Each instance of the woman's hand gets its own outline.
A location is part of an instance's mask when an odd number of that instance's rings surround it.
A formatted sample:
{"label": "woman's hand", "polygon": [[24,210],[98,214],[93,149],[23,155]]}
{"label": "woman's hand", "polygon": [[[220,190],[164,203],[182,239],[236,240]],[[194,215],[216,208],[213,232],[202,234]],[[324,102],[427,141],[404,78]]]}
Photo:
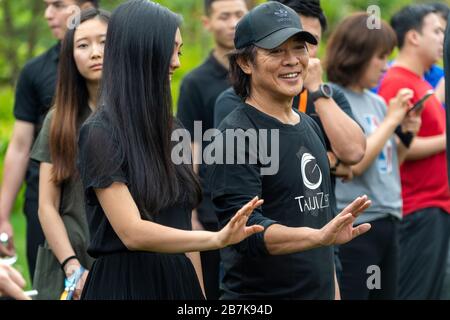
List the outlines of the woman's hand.
{"label": "woman's hand", "polygon": [[83,289],[89,272],[90,271],[86,270],[81,277],[78,283],[77,283],[75,291],[74,290],[73,300],[80,300]]}
{"label": "woman's hand", "polygon": [[371,225],[367,223],[358,226],[354,228],[353,223],[359,215],[371,205],[371,201],[365,196],[361,197],[358,197],[339,214],[319,231],[319,244],[322,246],[327,246],[346,243],[370,230]]}
{"label": "woman's hand", "polygon": [[399,90],[396,96],[389,101],[389,106],[387,112],[386,118],[392,119],[396,124],[400,124],[402,122],[411,106],[411,102],[409,101],[413,98],[414,92],[410,89],[404,88]]}
{"label": "woman's hand", "polygon": [[401,124],[402,130],[404,133],[409,132],[416,136],[419,131],[422,123],[421,118],[421,112],[417,113],[416,111],[412,111],[402,122]]}
{"label": "woman's hand", "polygon": [[240,209],[224,228],[217,233],[217,237],[219,248],[221,248],[238,243],[250,236],[256,233],[264,231],[264,227],[258,225],[254,225],[247,227],[246,225],[249,217],[255,209],[262,205],[263,201],[258,199],[258,197],[255,197],[249,202]]}
{"label": "woman's hand", "polygon": [[[77,259],[74,259],[69,261],[65,267],[65,272],[66,278],[69,278],[82,267],[80,263]],[[78,282],[77,282],[73,296],[73,300],[78,300],[80,299],[83,288],[88,275],[88,270],[85,270],[83,274]]]}

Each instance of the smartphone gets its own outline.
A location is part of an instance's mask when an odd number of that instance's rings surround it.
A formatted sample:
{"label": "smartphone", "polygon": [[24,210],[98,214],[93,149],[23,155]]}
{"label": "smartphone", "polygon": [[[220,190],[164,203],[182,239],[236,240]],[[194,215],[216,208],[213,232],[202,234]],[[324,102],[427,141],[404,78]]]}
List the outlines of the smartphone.
{"label": "smartphone", "polygon": [[420,100],[416,102],[410,110],[408,110],[407,114],[408,114],[413,111],[418,111],[424,107],[424,103],[434,94],[434,90],[430,90],[425,93],[425,94]]}

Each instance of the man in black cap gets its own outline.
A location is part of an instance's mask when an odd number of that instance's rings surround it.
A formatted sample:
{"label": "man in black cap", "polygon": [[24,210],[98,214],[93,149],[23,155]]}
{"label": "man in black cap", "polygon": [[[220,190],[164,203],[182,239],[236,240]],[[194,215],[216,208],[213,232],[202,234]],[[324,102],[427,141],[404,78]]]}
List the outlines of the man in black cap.
{"label": "man in black cap", "polygon": [[[350,166],[359,162],[365,154],[366,140],[362,130],[354,120],[350,104],[341,89],[336,86],[332,86],[323,82],[323,70],[318,55],[318,45],[308,44],[309,57],[308,74],[302,92],[294,98],[292,107],[312,117],[320,127],[324,137],[332,173],[331,181],[334,191],[337,177],[346,180],[352,179],[352,171]],[[297,12],[304,30],[310,32],[316,39],[319,44],[327,27],[327,21],[320,4],[320,0],[276,0]],[[235,93],[234,88],[229,88],[220,95],[217,99],[214,111],[215,127],[239,104],[241,98]],[[321,87],[331,91],[331,97],[327,99],[316,99],[315,91],[320,91]],[[341,265],[337,255],[337,246],[336,249],[336,267],[338,279],[341,273]],[[335,196],[333,191],[333,203]]]}
{"label": "man in black cap", "polygon": [[[339,177],[348,180],[352,178],[350,166],[359,162],[364,155],[366,140],[362,130],[354,120],[350,105],[342,91],[337,87],[323,82],[323,70],[320,61],[317,57],[318,45],[308,44],[309,58],[308,75],[301,93],[294,98],[292,107],[311,116],[320,127],[324,136],[330,163],[332,167],[332,185],[335,186],[335,178]],[[296,11],[305,30],[313,34],[319,43],[325,30],[327,25],[326,19],[320,6],[320,0],[277,0]],[[234,88],[229,88],[220,95],[217,99],[214,111],[214,120],[216,128],[242,99],[235,93]],[[326,99],[318,99],[324,89],[330,92],[330,97]]]}
{"label": "man in black cap", "polygon": [[[329,165],[322,133],[316,123],[309,116],[292,109],[292,101],[301,91],[307,74],[309,57],[306,43],[317,44],[317,40],[311,33],[304,31],[295,11],[277,2],[269,2],[252,9],[238,24],[235,37],[236,52],[230,56],[230,69],[232,84],[237,94],[243,99],[236,108],[219,126],[220,133],[215,138],[213,145],[222,147],[221,153],[228,159],[222,164],[217,162],[209,167],[210,185],[214,204],[221,226],[228,222],[237,207],[255,195],[259,195],[266,202],[249,217],[249,225],[259,224],[265,227],[265,232],[251,237],[237,245],[222,250],[221,255],[224,266],[223,299],[335,299],[334,266],[332,245],[345,243],[371,229],[367,223],[353,229],[353,222],[370,204],[366,196],[360,197],[335,217],[330,200],[331,186]],[[325,92],[318,99],[328,99],[329,93]]]}

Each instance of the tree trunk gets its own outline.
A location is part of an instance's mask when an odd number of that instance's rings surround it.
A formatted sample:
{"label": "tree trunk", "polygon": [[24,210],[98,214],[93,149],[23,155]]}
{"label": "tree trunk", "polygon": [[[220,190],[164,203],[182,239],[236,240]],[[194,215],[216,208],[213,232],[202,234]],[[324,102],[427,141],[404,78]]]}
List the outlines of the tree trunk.
{"label": "tree trunk", "polygon": [[9,44],[6,48],[6,58],[11,67],[11,73],[7,79],[12,86],[14,86],[18,77],[19,73],[19,68],[18,57],[16,53],[17,46],[15,40],[16,40],[16,36],[12,18],[11,5],[10,0],[2,0],[1,2],[2,4],[4,20],[4,39],[9,39]]}
{"label": "tree trunk", "polygon": [[32,19],[29,25],[28,34],[28,46],[27,55],[26,59],[27,61],[34,57],[34,51],[37,43],[37,39],[39,34],[39,21],[41,18],[42,13],[41,12],[43,1],[41,0],[33,0],[32,15]]}

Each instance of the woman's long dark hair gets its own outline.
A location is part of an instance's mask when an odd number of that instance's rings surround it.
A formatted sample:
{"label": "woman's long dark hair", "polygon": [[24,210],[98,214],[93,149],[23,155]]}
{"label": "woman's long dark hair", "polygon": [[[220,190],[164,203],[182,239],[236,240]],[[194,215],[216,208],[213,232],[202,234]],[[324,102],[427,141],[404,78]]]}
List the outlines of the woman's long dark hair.
{"label": "woman's long dark hair", "polygon": [[112,127],[113,138],[118,140],[123,152],[123,158],[128,174],[128,184],[131,193],[143,216],[150,219],[163,208],[176,204],[188,202],[191,207],[196,206],[200,200],[201,190],[191,166],[174,164],[171,159],[171,136],[174,125],[169,75],[169,68],[173,52],[176,32],[181,22],[180,17],[161,5],[144,0],[132,0],[121,5],[113,12],[106,38],[101,100],[103,105],[98,111],[103,113]]}
{"label": "woman's long dark hair", "polygon": [[[62,43],[60,54],[53,116],[50,129],[50,151],[53,165],[52,174],[52,179],[55,183],[59,184],[73,176],[76,172],[77,140],[78,127],[77,127],[82,110],[88,106],[89,95],[85,79],[78,70],[74,58],[74,36],[77,28],[73,28],[68,30]],[[110,16],[108,12],[97,9],[87,9],[82,12],[80,18],[80,24],[86,21],[97,18],[106,23],[108,23]]]}

